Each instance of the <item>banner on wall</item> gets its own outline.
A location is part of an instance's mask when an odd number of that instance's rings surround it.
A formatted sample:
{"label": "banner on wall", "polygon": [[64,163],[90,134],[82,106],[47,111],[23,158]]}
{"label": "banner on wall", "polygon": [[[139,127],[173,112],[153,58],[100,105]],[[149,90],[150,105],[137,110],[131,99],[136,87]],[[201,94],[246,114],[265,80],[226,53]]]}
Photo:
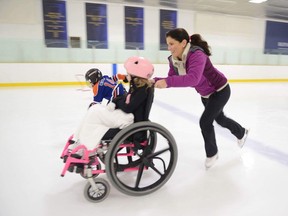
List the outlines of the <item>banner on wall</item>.
{"label": "banner on wall", "polygon": [[266,21],[266,28],[265,43],[264,54],[281,54],[288,55],[288,23],[271,21]]}
{"label": "banner on wall", "polygon": [[90,48],[103,49],[107,49],[108,47],[107,34],[107,6],[104,4],[86,3],[86,19],[87,39],[87,47]]}
{"label": "banner on wall", "polygon": [[177,11],[167,10],[160,9],[160,50],[167,50],[167,46],[166,39],[165,35],[168,31],[177,27]]}
{"label": "banner on wall", "polygon": [[143,50],[144,48],[144,12],[143,8],[137,7],[135,7],[125,6],[125,49],[136,49]]}
{"label": "banner on wall", "polygon": [[67,32],[66,10],[66,2],[64,1],[50,1],[44,0],[42,1],[43,5],[43,17],[44,27],[45,43],[47,47],[64,47],[64,48],[68,47]]}

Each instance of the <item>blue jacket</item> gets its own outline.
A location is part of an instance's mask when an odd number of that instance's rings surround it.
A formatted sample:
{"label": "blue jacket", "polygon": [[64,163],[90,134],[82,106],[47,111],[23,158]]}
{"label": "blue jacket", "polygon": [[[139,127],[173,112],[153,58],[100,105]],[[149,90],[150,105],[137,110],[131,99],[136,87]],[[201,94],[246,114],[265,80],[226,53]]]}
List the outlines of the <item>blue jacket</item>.
{"label": "blue jacket", "polygon": [[[93,87],[93,98],[95,102],[100,103],[101,103],[104,98],[110,101],[112,97],[113,98],[120,95],[124,95],[126,93],[126,89],[124,87],[121,83],[117,84],[117,80],[115,81],[110,77],[106,75],[104,75],[100,81],[96,83]],[[115,91],[114,89],[115,87]],[[113,92],[113,96],[112,94]]]}

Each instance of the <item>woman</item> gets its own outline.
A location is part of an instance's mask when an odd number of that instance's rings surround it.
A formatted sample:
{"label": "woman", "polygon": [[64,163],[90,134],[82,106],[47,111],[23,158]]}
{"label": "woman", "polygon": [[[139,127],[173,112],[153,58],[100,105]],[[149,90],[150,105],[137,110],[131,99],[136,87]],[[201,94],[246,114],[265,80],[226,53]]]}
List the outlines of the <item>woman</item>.
{"label": "woman", "polygon": [[170,68],[168,73],[168,77],[164,78],[154,77],[155,87],[158,88],[183,87],[194,87],[201,97],[202,102],[204,106],[204,111],[200,119],[200,126],[205,145],[206,157],[205,165],[207,169],[214,165],[218,158],[218,150],[215,137],[215,133],[213,124],[214,120],[223,127],[229,129],[234,136],[237,137],[239,147],[243,147],[249,131],[233,120],[226,117],[223,112],[223,108],[228,101],[230,96],[230,87],[225,76],[213,66],[209,58],[211,54],[210,49],[206,41],[203,40],[199,34],[195,34],[190,37],[185,29],[181,28],[176,28],[166,33],[166,41],[171,55],[168,59]]}

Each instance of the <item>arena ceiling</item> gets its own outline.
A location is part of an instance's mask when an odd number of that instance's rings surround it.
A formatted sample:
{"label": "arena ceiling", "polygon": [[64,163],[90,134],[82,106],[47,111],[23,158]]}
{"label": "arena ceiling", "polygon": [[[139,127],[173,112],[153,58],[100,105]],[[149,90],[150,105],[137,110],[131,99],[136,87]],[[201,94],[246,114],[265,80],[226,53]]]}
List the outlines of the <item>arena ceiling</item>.
{"label": "arena ceiling", "polygon": [[254,18],[274,19],[281,20],[288,20],[288,0],[268,0],[262,3],[250,3],[249,0],[108,0],[104,1],[94,1],[97,2],[105,2],[125,4],[132,4],[142,6],[149,6],[162,7],[174,9],[181,9],[210,13],[222,14],[231,15],[242,16]]}

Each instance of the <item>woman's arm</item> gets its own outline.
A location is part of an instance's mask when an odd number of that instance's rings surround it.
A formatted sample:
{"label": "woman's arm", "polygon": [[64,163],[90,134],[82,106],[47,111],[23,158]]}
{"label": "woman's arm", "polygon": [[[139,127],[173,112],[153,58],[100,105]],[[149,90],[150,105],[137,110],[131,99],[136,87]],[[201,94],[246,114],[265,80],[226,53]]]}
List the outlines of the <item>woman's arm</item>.
{"label": "woman's arm", "polygon": [[186,63],[186,75],[174,75],[168,76],[165,80],[168,88],[171,87],[196,87],[202,78],[207,58],[207,56],[200,50],[195,52],[188,56]]}

